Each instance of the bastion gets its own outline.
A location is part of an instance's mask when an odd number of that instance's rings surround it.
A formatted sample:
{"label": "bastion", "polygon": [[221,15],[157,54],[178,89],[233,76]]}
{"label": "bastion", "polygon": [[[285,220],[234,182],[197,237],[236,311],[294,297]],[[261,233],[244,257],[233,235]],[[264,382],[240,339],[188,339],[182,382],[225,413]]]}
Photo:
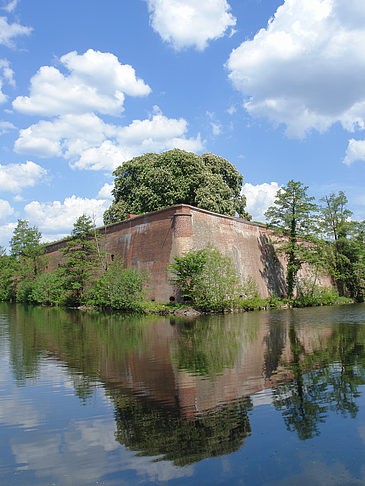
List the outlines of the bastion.
{"label": "bastion", "polygon": [[[275,252],[273,242],[276,238],[272,231],[263,224],[255,223],[239,218],[215,213],[184,204],[178,204],[160,210],[141,215],[131,215],[127,220],[112,224],[98,229],[101,249],[109,255],[108,259],[122,258],[125,266],[146,271],[149,275],[148,298],[159,302],[180,301],[181,298],[171,281],[172,276],[169,267],[176,256],[181,256],[189,250],[202,249],[210,243],[224,255],[232,260],[242,281],[250,277],[255,281],[261,297],[267,297],[271,295],[285,296],[285,284],[286,262],[284,257]],[[48,270],[54,270],[62,261],[62,248],[66,246],[67,239],[45,246],[48,257]],[[330,276],[320,275],[318,283],[324,286],[332,286]],[[308,267],[302,266],[299,277],[308,277],[312,273]]]}

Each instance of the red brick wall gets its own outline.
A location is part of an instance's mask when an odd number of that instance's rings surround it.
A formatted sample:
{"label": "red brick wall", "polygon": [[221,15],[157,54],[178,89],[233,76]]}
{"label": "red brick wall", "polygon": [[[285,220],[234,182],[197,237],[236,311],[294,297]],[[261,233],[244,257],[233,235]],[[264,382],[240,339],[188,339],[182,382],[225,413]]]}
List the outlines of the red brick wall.
{"label": "red brick wall", "polygon": [[[276,256],[271,245],[272,233],[264,225],[254,224],[238,218],[220,215],[185,205],[178,205],[132,218],[100,229],[102,249],[112,255],[122,257],[126,266],[146,270],[150,275],[148,298],[161,302],[168,302],[171,297],[177,297],[175,290],[169,281],[170,277],[168,265],[173,262],[174,256],[179,256],[192,249],[200,249],[211,243],[225,255],[230,257],[243,280],[249,276],[254,279],[263,298],[275,292],[279,296],[285,292],[285,260]],[[53,270],[61,262],[62,256],[59,250],[66,242],[58,242],[47,247],[49,262],[48,269]],[[322,279],[322,285],[330,285],[332,281],[327,277]],[[303,268],[302,275],[306,274],[307,269]]]}

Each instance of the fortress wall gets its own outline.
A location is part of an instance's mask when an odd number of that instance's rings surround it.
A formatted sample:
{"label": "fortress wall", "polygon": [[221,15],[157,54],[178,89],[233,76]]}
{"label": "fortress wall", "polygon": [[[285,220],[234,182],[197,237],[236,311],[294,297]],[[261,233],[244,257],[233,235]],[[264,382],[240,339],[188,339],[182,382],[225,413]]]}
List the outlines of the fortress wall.
{"label": "fortress wall", "polygon": [[[226,256],[230,257],[243,281],[251,276],[255,282],[262,297],[266,297],[274,293],[279,296],[285,295],[285,278],[286,264],[283,256],[277,257],[272,247],[273,233],[263,225],[249,222],[243,219],[222,215],[180,204],[165,209],[134,217],[122,222],[107,226],[98,230],[101,237],[100,247],[115,258],[117,255],[123,259],[126,266],[146,270],[150,274],[149,289],[149,299],[167,303],[171,297],[179,298],[169,280],[171,276],[168,270],[168,265],[173,262],[174,256],[180,256],[192,249],[200,249],[211,243]],[[65,240],[47,246],[46,251],[49,257],[48,269],[53,271],[62,260],[61,248],[67,244]],[[330,286],[331,282],[330,277],[321,277],[320,284]],[[304,267],[301,273],[306,276],[308,269]]]}

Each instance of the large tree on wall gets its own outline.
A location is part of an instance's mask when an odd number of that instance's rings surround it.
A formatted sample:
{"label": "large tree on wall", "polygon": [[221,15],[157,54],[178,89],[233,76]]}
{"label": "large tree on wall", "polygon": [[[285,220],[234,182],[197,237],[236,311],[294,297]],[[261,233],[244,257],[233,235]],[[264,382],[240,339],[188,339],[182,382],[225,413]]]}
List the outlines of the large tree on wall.
{"label": "large tree on wall", "polygon": [[114,171],[115,181],[113,192],[114,200],[111,206],[104,214],[104,223],[108,224],[125,219],[128,214],[141,214],[163,208],[174,204],[183,203],[223,214],[244,217],[250,220],[250,215],[245,211],[246,199],[241,193],[243,178],[232,164],[223,158],[209,153],[198,155],[178,149],[174,149],[160,154],[150,153],[137,157],[125,163]]}

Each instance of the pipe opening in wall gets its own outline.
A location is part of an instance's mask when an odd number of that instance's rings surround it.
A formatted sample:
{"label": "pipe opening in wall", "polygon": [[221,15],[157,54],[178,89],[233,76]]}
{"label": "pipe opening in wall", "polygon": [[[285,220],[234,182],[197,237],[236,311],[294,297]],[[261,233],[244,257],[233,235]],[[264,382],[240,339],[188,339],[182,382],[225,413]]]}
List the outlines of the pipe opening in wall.
{"label": "pipe opening in wall", "polygon": [[169,301],[171,302],[175,302],[175,297],[174,296],[170,296]]}

